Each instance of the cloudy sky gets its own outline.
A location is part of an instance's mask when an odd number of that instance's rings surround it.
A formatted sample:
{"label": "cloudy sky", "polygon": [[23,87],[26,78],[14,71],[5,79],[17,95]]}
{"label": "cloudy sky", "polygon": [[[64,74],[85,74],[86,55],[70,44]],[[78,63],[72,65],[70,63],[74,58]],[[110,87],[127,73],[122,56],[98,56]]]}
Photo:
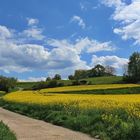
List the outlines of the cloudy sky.
{"label": "cloudy sky", "polygon": [[52,76],[56,73],[61,74],[64,78],[73,73],[75,69],[89,69],[93,67],[97,64],[110,65],[116,68],[118,74],[122,74],[122,68],[128,61],[129,56],[135,51],[140,51],[140,0],[58,0],[10,0],[0,0],[0,75],[14,76],[22,80],[29,80],[31,81],[43,79],[48,76]]}

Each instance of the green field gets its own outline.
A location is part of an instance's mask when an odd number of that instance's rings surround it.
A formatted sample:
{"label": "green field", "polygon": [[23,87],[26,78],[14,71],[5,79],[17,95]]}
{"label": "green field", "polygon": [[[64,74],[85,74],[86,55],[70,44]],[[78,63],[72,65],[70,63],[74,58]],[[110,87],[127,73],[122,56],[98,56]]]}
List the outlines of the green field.
{"label": "green field", "polygon": [[[95,85],[102,84],[116,84],[123,83],[122,76],[110,76],[108,77],[98,77],[85,79],[83,80],[88,80],[86,81],[91,82],[89,83]],[[27,89],[32,89],[33,86],[39,82],[18,82],[17,85],[18,88]],[[72,81],[70,80],[59,80],[60,83],[62,83],[66,86],[72,85]]]}
{"label": "green field", "polygon": [[14,133],[12,133],[8,127],[2,122],[0,122],[0,140],[16,140],[16,135],[15,137]]}

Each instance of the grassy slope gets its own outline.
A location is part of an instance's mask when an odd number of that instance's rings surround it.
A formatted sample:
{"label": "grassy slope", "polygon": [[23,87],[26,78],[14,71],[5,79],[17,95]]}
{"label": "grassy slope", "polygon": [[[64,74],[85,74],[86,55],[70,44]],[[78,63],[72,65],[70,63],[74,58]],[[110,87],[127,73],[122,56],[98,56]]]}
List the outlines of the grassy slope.
{"label": "grassy slope", "polygon": [[92,83],[93,84],[97,85],[100,84],[116,84],[123,83],[122,78],[122,76],[111,76],[107,77],[100,77],[92,78],[84,79]]}
{"label": "grassy slope", "polygon": [[[99,77],[84,79],[86,80],[90,82],[92,83],[90,84],[96,84],[94,85],[101,84],[113,84],[122,83],[122,77],[120,76],[112,76],[108,77]],[[34,85],[38,82],[18,82],[17,87],[19,87],[25,89],[31,89],[33,85]],[[60,82],[64,83],[65,86],[73,84],[72,83],[72,81],[70,80],[60,80]]]}
{"label": "grassy slope", "polygon": [[16,140],[16,137],[15,136],[5,124],[2,123],[4,122],[0,122],[0,140]]}

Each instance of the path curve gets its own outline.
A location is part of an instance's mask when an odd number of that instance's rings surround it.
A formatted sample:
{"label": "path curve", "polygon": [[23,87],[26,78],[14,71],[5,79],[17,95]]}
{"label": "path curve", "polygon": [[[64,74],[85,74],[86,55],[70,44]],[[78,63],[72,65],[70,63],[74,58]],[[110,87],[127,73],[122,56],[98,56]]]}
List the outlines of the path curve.
{"label": "path curve", "polygon": [[0,120],[2,120],[5,124],[9,126],[12,131],[16,134],[18,140],[96,140],[93,138],[89,137],[89,136],[82,133],[73,131],[59,126],[52,125],[52,124],[30,118],[27,117],[10,111],[6,110],[2,108],[0,108]]}

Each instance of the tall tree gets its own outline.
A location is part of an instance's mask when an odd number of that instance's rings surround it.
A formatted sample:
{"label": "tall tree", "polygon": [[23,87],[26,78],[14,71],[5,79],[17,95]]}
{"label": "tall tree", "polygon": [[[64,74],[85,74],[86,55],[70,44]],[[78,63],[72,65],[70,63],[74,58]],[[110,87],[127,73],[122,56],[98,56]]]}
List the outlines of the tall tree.
{"label": "tall tree", "polygon": [[105,74],[105,67],[99,64],[94,67],[95,72],[95,76],[104,76]]}
{"label": "tall tree", "polygon": [[140,53],[136,52],[135,52],[130,56],[128,66],[128,70],[127,75],[124,76],[127,76],[127,79],[132,82],[139,82],[140,80]]}
{"label": "tall tree", "polygon": [[87,70],[76,70],[74,74],[74,79],[78,80],[79,79],[87,78],[88,77],[87,74]]}
{"label": "tall tree", "polygon": [[53,79],[56,80],[61,80],[61,75],[57,74],[56,73]]}

